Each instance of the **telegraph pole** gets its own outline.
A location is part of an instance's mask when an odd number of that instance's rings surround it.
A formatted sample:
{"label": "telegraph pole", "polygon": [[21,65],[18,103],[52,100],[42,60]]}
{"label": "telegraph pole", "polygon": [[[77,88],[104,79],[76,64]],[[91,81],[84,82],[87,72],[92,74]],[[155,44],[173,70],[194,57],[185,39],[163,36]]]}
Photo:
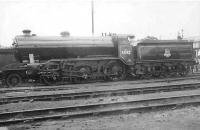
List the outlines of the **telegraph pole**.
{"label": "telegraph pole", "polygon": [[92,17],[92,34],[94,37],[94,4],[93,0],[91,1],[91,5],[92,13],[91,11]]}

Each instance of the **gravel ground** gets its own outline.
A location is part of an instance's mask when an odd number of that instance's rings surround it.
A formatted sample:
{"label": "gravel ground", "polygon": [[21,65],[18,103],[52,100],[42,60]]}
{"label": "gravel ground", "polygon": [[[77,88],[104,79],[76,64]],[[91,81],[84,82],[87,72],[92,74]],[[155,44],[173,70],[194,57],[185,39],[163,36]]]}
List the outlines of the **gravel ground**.
{"label": "gravel ground", "polygon": [[[103,130],[110,130],[114,129],[119,130],[123,129],[126,130],[140,129],[149,130],[149,129],[156,130],[170,129],[175,130],[180,129],[187,130],[200,129],[200,107],[188,107],[183,109],[177,110],[167,111],[163,111],[146,113],[140,114],[142,113],[137,113],[124,115],[104,117],[93,117],[86,119],[80,119],[64,121],[55,121],[40,123],[29,125],[17,126],[13,126],[6,128],[0,128],[0,130],[8,130],[6,129],[13,130],[33,129],[48,130],[80,130],[78,129],[85,130]],[[1,95],[0,97],[13,96],[31,95],[50,94],[57,93],[76,92],[86,90],[95,90],[104,88],[111,89],[116,89],[119,87],[124,88],[128,87],[147,86],[168,85],[172,84],[189,83],[200,82],[197,80],[193,80],[189,81],[178,81],[169,83],[165,82],[161,83],[138,84],[133,84],[125,85],[121,83],[114,83],[110,86],[103,85],[96,88],[92,87],[93,85],[85,86],[82,88],[77,90],[59,91],[47,92],[49,91],[41,92],[30,92],[32,91],[13,93],[9,93],[5,95]],[[42,102],[35,102],[29,101],[31,102],[25,102],[0,105],[0,112],[7,111],[11,111],[28,109],[41,108],[51,106],[51,107],[60,106],[60,107],[64,106],[69,105],[69,101]],[[100,98],[94,102],[101,102],[106,100],[109,101],[119,101],[124,98],[122,96],[120,97],[108,98],[104,99]],[[86,101],[85,100],[86,104],[91,102]],[[77,105],[77,102],[71,105]],[[84,103],[80,99],[79,103],[80,102]]]}
{"label": "gravel ground", "polygon": [[[187,95],[191,93],[193,93],[193,95],[198,94],[200,93],[200,91],[199,89],[197,90],[183,91],[165,92],[145,94],[138,95],[134,95],[116,96],[105,97],[93,98],[86,99],[72,100],[54,101],[45,101],[43,102],[39,101],[33,102],[35,101],[25,102],[13,103],[1,105],[0,109],[0,113],[5,112],[17,111],[28,110],[37,109],[48,108],[65,107],[67,106],[84,105],[104,103],[114,103],[128,101],[138,101],[143,100],[154,99],[158,97],[162,98],[180,96]],[[167,103],[165,100],[163,103]]]}
{"label": "gravel ground", "polygon": [[27,129],[34,130],[199,130],[200,128],[200,107],[185,107],[187,108],[169,110],[145,113],[137,113],[118,115],[99,117],[94,117],[78,119],[57,121],[50,121],[37,123],[20,125],[10,126],[7,128],[0,128],[0,130],[29,130]]}

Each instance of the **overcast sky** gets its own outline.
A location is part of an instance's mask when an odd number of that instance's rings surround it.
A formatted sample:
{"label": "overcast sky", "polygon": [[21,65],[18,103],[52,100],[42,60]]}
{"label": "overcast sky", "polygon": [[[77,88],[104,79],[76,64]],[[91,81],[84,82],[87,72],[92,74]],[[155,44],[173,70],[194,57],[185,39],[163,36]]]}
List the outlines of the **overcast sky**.
{"label": "overcast sky", "polygon": [[[134,34],[137,39],[150,35],[151,36],[155,36],[162,39],[171,39],[176,38],[177,32],[183,29],[185,37],[200,36],[200,0],[186,0],[182,1],[178,0],[117,0],[94,0],[94,17],[95,35],[98,36],[103,32],[108,32],[124,34]],[[32,33],[39,35],[59,35],[61,31],[67,30],[74,36],[92,36],[91,30],[91,0],[0,0],[0,44],[4,46],[10,46],[14,37],[21,34],[23,29],[28,29],[32,30]]]}

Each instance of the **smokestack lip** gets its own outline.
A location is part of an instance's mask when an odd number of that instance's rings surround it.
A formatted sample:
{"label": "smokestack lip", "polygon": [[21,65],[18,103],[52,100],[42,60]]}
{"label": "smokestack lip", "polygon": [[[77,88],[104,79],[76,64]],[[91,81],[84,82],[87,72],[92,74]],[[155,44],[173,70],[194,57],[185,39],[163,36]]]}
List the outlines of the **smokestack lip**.
{"label": "smokestack lip", "polygon": [[22,31],[25,36],[30,36],[31,32],[31,30],[27,29],[25,29]]}
{"label": "smokestack lip", "polygon": [[69,37],[70,35],[71,34],[67,31],[63,31],[59,34],[63,37]]}

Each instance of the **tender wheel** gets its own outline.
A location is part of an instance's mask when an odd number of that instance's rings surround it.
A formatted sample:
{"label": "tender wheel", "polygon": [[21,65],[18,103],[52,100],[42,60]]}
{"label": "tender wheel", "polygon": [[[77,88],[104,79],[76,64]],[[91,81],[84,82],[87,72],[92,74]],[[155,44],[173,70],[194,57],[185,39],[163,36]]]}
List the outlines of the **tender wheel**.
{"label": "tender wheel", "polygon": [[141,78],[146,79],[151,79],[152,77],[152,75],[148,73],[141,76],[143,77]]}
{"label": "tender wheel", "polygon": [[124,65],[117,62],[113,62],[109,64],[108,64],[105,71],[105,74],[108,75],[108,79],[112,81],[118,81],[126,79],[125,78],[125,69]]}
{"label": "tender wheel", "polygon": [[180,76],[186,76],[187,74],[187,70],[184,65],[179,64],[178,66],[177,64],[177,69],[179,77]]}
{"label": "tender wheel", "polygon": [[12,73],[8,75],[6,79],[6,83],[8,87],[15,87],[20,86],[22,82],[22,78],[19,74],[15,73]]}
{"label": "tender wheel", "polygon": [[79,77],[74,77],[72,80],[73,85],[74,84],[78,84],[82,83],[82,79]]}
{"label": "tender wheel", "polygon": [[171,76],[169,74],[170,72],[167,66],[166,65],[162,65],[161,68],[161,72],[160,77],[163,78],[167,78]]}

